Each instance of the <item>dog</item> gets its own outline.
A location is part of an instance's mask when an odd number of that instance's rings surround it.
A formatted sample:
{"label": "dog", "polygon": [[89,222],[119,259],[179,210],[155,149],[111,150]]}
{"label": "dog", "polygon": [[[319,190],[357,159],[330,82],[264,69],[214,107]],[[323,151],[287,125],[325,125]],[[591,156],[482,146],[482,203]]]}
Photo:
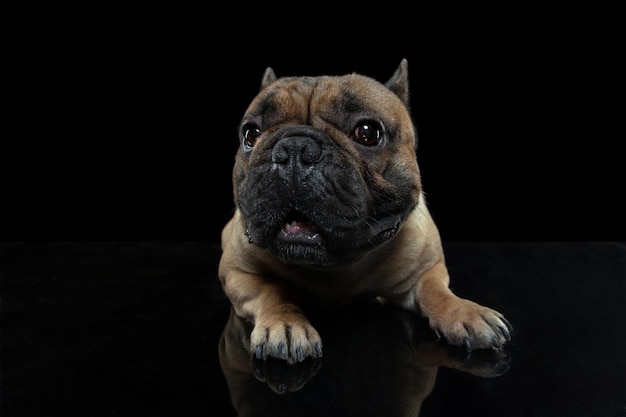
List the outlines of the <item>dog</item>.
{"label": "dog", "polygon": [[511,338],[512,326],[500,312],[454,294],[449,287],[449,277],[439,232],[428,210],[416,156],[417,132],[410,110],[407,60],[403,59],[391,77],[384,83],[358,73],[339,75],[278,77],[270,66],[265,70],[258,93],[245,111],[239,127],[240,141],[232,172],[234,213],[221,232],[221,255],[218,272],[222,287],[238,316],[251,322],[250,351],[257,359],[278,358],[291,364],[322,356],[322,337],[308,319],[304,306],[311,302],[343,303],[369,300],[393,305],[427,318],[430,328],[447,343],[467,349],[501,349]]}

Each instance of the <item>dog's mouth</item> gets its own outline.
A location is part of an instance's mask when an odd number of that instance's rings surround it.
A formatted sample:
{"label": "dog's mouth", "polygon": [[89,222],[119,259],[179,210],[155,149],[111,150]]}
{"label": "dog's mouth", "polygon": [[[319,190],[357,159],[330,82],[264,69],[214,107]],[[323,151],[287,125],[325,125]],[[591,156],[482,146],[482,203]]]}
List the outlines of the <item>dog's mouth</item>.
{"label": "dog's mouth", "polygon": [[294,214],[288,217],[290,220],[286,221],[282,229],[278,232],[276,237],[281,241],[289,243],[295,243],[314,244],[318,245],[322,244],[322,238],[316,226],[308,219],[298,214]]}

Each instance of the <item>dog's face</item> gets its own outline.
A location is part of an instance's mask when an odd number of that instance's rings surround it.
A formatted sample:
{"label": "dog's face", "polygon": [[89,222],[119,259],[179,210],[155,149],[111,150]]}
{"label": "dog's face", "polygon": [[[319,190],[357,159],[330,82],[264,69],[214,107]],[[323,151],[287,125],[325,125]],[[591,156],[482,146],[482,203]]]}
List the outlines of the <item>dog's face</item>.
{"label": "dog's face", "polygon": [[363,75],[276,78],[272,70],[268,68],[263,79],[260,92],[250,104],[240,124],[240,144],[233,172],[234,200],[242,214],[250,242],[267,250],[287,264],[326,266],[355,258],[393,238],[405,219],[418,203],[421,187],[415,152],[417,137],[408,109],[408,94],[406,66],[401,65],[385,85]]}

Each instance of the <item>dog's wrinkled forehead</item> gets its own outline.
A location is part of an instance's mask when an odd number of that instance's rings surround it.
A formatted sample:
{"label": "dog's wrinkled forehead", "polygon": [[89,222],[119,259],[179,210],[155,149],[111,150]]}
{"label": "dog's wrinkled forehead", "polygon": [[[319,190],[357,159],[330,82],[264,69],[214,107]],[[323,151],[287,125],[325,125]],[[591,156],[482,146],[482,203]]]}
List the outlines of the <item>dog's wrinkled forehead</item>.
{"label": "dog's wrinkled forehead", "polygon": [[[280,79],[262,90],[252,102],[246,112],[247,115],[263,115],[277,119],[274,122],[285,119],[289,115],[299,115],[306,116],[308,113],[308,109],[313,91],[319,79],[312,77],[291,77]],[[271,125],[272,121],[266,121]]]}
{"label": "dog's wrinkled forehead", "polygon": [[253,101],[248,108],[246,115],[262,115],[270,119],[262,121],[264,125],[270,125],[278,123],[290,123],[309,124],[313,116],[331,121],[338,115],[360,115],[374,118],[395,116],[387,111],[392,101],[395,107],[404,107],[399,98],[385,86],[377,81],[368,77],[356,74],[341,76],[293,77],[279,78],[264,88]]}

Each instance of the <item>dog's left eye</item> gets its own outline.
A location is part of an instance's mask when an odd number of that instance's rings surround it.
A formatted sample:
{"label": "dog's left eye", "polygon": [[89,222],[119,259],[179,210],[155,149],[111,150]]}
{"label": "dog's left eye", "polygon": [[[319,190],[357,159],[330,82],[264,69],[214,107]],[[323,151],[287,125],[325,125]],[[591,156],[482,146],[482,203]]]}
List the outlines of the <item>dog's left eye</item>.
{"label": "dog's left eye", "polygon": [[360,144],[368,146],[372,146],[378,144],[383,138],[383,126],[379,122],[368,120],[360,123],[356,126],[351,136],[354,141]]}
{"label": "dog's left eye", "polygon": [[253,123],[246,123],[242,126],[241,133],[244,143],[248,146],[252,147],[255,145],[257,137],[261,135],[261,131],[257,125]]}

